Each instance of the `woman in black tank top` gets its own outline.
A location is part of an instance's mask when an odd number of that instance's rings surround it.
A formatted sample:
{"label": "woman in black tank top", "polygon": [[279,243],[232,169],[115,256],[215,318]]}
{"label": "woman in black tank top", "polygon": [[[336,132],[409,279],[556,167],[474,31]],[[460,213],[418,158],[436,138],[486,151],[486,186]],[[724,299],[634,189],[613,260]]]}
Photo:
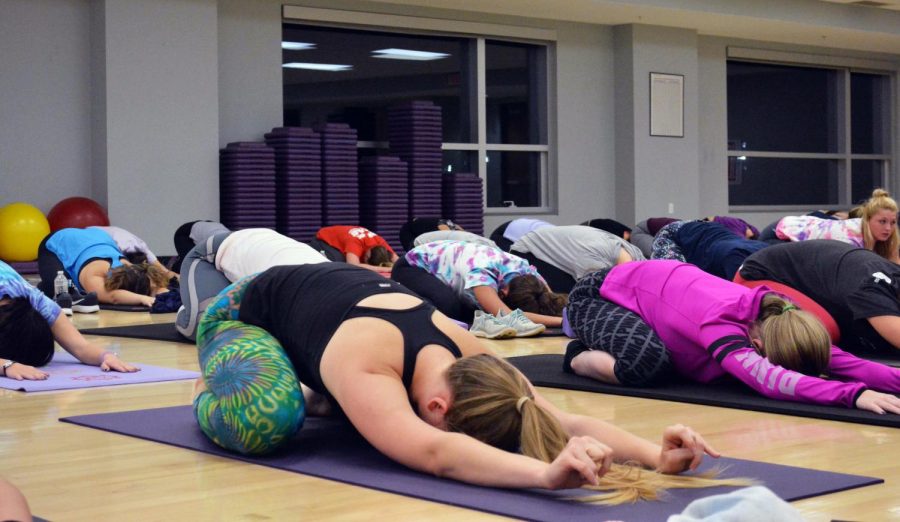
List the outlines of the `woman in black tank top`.
{"label": "woman in black tank top", "polygon": [[[202,377],[198,382],[194,408],[201,428],[218,445],[244,453],[265,453],[288,440],[302,423],[304,413],[300,382],[312,389],[304,390],[308,405],[316,395],[326,395],[368,441],[387,456],[414,469],[466,482],[493,486],[555,489],[596,485],[605,475],[653,490],[670,486],[666,475],[696,468],[704,454],[718,455],[698,434],[681,425],[666,428],[661,446],[588,417],[563,412],[544,399],[514,367],[492,354],[478,339],[400,285],[370,271],[338,262],[312,265],[276,267],[233,284],[208,307],[197,332]],[[664,473],[637,473],[613,462],[629,461]]]}

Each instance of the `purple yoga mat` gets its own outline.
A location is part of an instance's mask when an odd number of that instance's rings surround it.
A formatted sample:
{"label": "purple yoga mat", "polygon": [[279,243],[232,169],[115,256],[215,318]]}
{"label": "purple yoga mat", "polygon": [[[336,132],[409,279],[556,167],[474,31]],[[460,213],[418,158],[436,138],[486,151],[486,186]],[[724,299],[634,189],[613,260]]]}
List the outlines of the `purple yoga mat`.
{"label": "purple yoga mat", "polygon": [[[567,490],[555,492],[532,490],[511,490],[474,486],[413,471],[389,460],[364,441],[348,423],[337,419],[309,418],[289,447],[271,456],[252,458],[228,452],[211,443],[198,428],[190,406],[174,407],[62,418],[61,421],[195,450],[219,456],[361,486],[527,520],[577,521],[584,520],[665,520],[668,515],[680,512],[692,500],[728,491],[736,488],[710,488],[695,490],[673,490],[661,501],[647,502],[611,507],[592,505],[569,501],[566,497],[584,494],[585,490]],[[883,483],[882,479],[734,459],[722,458],[715,462],[727,467],[722,476],[757,478],[784,500],[796,500],[868,485]],[[713,466],[714,459],[706,459],[700,470]]]}
{"label": "purple yoga mat", "polygon": [[97,387],[117,385],[192,379],[199,377],[198,372],[175,369],[141,364],[133,361],[128,361],[142,369],[136,373],[103,372],[99,367],[82,364],[74,357],[66,352],[56,352],[52,361],[41,369],[51,375],[48,379],[41,381],[17,380],[5,378],[0,378],[0,388],[28,392]]}

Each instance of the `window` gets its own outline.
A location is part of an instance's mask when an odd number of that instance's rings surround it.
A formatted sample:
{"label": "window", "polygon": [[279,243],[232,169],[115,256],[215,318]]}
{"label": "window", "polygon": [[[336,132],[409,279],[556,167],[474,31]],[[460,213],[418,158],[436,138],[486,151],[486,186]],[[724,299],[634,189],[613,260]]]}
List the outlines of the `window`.
{"label": "window", "polygon": [[859,72],[846,68],[787,65],[729,60],[727,64],[729,205],[753,207],[796,206],[824,208],[848,207],[868,198],[874,188],[886,186],[890,164],[889,141],[889,75]]}
{"label": "window", "polygon": [[388,148],[387,108],[407,100],[429,100],[442,108],[443,171],[447,172],[473,172],[485,179],[487,208],[522,207],[535,211],[549,209],[548,84],[548,43],[509,41],[479,36],[421,33],[391,27],[374,30],[287,22],[283,26],[283,74],[284,124],[288,126],[311,126],[328,122],[344,122],[357,130],[361,157]]}

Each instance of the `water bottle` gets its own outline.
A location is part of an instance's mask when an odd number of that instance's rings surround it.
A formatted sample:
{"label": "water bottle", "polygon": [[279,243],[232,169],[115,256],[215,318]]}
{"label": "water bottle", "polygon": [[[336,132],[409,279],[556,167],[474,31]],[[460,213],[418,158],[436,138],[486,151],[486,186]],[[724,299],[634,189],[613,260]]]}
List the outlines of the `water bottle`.
{"label": "water bottle", "polygon": [[66,276],[63,271],[58,271],[56,276],[54,280],[54,297],[68,292],[68,280]]}

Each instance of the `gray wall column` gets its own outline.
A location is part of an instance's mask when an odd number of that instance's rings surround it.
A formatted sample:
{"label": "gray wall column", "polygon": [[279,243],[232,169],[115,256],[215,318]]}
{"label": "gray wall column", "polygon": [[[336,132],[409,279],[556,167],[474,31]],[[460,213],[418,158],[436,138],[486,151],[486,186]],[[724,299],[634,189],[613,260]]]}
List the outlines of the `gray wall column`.
{"label": "gray wall column", "polygon": [[[695,217],[699,203],[698,121],[697,112],[698,74],[697,36],[695,31],[642,25],[616,26],[614,40],[616,59],[616,163],[617,167],[616,188],[616,216],[627,222],[654,216]],[[650,136],[650,72],[684,75],[684,137],[666,137]]]}
{"label": "gray wall column", "polygon": [[144,238],[153,250],[161,254],[174,253],[172,238],[175,228],[187,220],[218,218],[218,41],[216,0],[133,0],[128,2],[96,0],[92,6],[92,76],[95,80],[93,102],[93,197],[107,205],[111,222]]}

